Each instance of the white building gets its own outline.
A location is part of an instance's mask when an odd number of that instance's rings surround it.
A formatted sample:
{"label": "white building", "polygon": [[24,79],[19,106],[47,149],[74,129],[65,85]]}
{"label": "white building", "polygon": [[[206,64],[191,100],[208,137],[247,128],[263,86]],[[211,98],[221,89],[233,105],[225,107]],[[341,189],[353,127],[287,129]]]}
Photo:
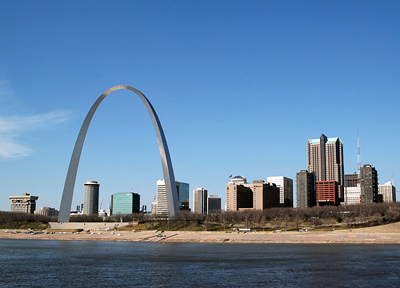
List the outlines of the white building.
{"label": "white building", "polygon": [[157,201],[155,196],[153,203],[152,201],[151,204],[151,213],[152,215],[156,215],[157,213]]}
{"label": "white building", "polygon": [[344,199],[345,205],[360,204],[361,202],[361,187],[359,186],[357,187],[345,187],[344,190]]}
{"label": "white building", "polygon": [[391,181],[389,181],[383,185],[379,184],[378,187],[378,194],[382,194],[383,202],[396,202],[396,190],[395,186],[392,185]]}
{"label": "white building", "polygon": [[168,211],[167,202],[166,190],[165,185],[165,181],[163,180],[158,180],[157,183],[157,203],[156,214],[161,215],[169,215]]}
{"label": "white building", "polygon": [[207,214],[207,195],[208,191],[203,188],[198,188],[194,190],[193,191],[193,213],[202,214]]}
{"label": "white building", "polygon": [[34,214],[48,216],[57,216],[59,215],[59,211],[54,208],[48,207],[42,207],[38,210],[36,210],[35,209]]}
{"label": "white building", "polygon": [[283,176],[276,176],[272,177],[267,177],[267,182],[274,183],[280,190],[280,203],[281,207],[293,207],[293,180],[289,178],[287,178]]}

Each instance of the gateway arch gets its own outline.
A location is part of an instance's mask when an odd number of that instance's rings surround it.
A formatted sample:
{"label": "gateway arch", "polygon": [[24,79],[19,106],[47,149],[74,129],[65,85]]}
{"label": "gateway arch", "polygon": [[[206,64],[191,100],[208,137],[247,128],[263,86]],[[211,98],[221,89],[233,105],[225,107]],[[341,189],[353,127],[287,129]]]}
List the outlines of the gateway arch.
{"label": "gateway arch", "polygon": [[120,85],[111,88],[106,91],[94,102],[83,123],[76,141],[70,162],[66,178],[63,192],[61,202],[58,220],[60,222],[69,222],[71,206],[78,167],[84,142],[89,126],[95,112],[100,104],[106,96],[115,91],[123,89],[130,90],[138,95],[145,105],[150,115],[155,131],[158,143],[160,153],[165,184],[168,211],[170,217],[174,216],[179,210],[179,206],[174,174],[166,139],[160,122],[156,113],[153,107],[147,98],[139,91],[131,86],[124,85]]}

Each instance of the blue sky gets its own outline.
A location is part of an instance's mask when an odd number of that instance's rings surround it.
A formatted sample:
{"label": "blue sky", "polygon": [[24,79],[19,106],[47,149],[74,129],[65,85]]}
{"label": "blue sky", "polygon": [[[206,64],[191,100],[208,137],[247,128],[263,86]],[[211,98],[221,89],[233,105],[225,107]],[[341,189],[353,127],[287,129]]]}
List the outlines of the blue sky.
{"label": "blue sky", "polygon": [[[152,103],[162,123],[171,154],[176,180],[190,183],[190,191],[200,186],[221,197],[224,205],[228,175],[244,175],[249,181],[264,180],[269,176],[285,176],[295,180],[296,172],[306,168],[306,146],[308,138],[319,138],[322,133],[329,137],[338,137],[344,142],[345,174],[357,171],[357,129],[359,130],[362,163],[376,166],[380,184],[393,180],[400,181],[398,143],[400,143],[398,114],[400,85],[400,5],[398,1],[151,1],[0,1],[0,210],[10,211],[9,196],[26,192],[40,197],[36,205],[59,208],[65,178],[74,143],[86,114],[95,100],[106,90],[116,85],[130,85],[144,93]],[[95,114],[84,145],[75,188],[73,207],[83,202],[84,182],[91,180],[99,181],[102,209],[107,209],[111,193],[133,191],[141,194],[141,202],[149,207],[156,193],[156,181],[163,178],[158,148],[152,123],[143,103],[131,91],[116,91],[105,99]]]}

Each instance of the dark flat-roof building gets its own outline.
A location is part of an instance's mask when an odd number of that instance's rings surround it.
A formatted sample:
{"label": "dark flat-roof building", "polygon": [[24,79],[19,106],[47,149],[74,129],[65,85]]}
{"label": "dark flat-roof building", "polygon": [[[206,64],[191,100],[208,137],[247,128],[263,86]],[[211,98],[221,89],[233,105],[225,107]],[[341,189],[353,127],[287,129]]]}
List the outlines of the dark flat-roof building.
{"label": "dark flat-roof building", "polygon": [[209,195],[207,198],[207,214],[216,213],[220,212],[221,210],[221,198],[220,198],[216,195]]}
{"label": "dark flat-roof building", "polygon": [[345,177],[345,187],[357,187],[359,175],[356,173],[352,174],[346,174]]}
{"label": "dark flat-roof building", "polygon": [[373,166],[369,164],[365,164],[360,170],[360,175],[361,197],[361,203],[374,203],[378,202],[378,175],[377,171]]}
{"label": "dark flat-roof building", "polygon": [[296,175],[296,179],[297,201],[297,207],[303,208],[316,206],[316,201],[315,180],[315,176],[313,172],[309,172],[306,170],[300,170]]}

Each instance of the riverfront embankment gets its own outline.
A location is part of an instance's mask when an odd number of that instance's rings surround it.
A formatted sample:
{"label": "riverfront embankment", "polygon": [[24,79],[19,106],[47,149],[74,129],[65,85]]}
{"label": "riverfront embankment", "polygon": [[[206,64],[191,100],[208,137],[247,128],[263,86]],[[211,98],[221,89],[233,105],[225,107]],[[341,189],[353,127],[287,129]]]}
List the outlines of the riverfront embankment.
{"label": "riverfront embankment", "polygon": [[53,234],[38,234],[26,233],[22,230],[0,230],[0,239],[34,239],[57,240],[109,241],[155,242],[177,242],[232,243],[327,243],[382,244],[400,244],[400,223],[391,224],[367,228],[331,231],[285,232],[230,232],[212,232],[166,231],[105,231],[97,230],[86,233],[86,232],[75,233],[69,232],[56,232]]}

